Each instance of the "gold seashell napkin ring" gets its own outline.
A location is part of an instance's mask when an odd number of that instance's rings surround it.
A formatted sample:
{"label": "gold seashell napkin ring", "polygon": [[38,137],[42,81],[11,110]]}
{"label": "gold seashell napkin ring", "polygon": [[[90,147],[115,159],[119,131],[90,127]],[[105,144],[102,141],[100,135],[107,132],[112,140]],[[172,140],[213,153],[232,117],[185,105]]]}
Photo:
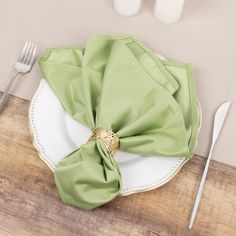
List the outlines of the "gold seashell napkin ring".
{"label": "gold seashell napkin ring", "polygon": [[91,136],[88,140],[88,142],[97,140],[98,139],[104,140],[103,141],[104,143],[108,152],[113,155],[117,150],[119,147],[119,139],[117,135],[111,131],[106,130],[106,129],[101,128],[97,128],[93,130],[93,134]]}

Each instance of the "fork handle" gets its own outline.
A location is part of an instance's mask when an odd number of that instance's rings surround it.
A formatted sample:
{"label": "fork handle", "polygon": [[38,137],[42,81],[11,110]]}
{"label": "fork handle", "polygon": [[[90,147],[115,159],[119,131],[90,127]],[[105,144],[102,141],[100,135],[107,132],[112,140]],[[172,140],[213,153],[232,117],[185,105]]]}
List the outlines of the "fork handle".
{"label": "fork handle", "polygon": [[20,72],[15,72],[17,73],[14,73],[11,79],[8,83],[7,87],[6,87],[2,96],[0,99],[0,112],[2,111],[6,102],[11,88],[19,73]]}

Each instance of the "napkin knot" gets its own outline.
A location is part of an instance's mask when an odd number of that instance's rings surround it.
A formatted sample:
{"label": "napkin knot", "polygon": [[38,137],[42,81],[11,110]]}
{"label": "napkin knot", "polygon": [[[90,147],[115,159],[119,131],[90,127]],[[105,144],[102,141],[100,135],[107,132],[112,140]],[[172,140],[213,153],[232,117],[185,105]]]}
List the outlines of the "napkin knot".
{"label": "napkin knot", "polygon": [[102,128],[97,128],[93,130],[93,133],[89,139],[88,142],[97,140],[98,139],[104,140],[103,141],[104,143],[108,152],[113,155],[117,150],[119,146],[119,139],[117,135],[113,132]]}

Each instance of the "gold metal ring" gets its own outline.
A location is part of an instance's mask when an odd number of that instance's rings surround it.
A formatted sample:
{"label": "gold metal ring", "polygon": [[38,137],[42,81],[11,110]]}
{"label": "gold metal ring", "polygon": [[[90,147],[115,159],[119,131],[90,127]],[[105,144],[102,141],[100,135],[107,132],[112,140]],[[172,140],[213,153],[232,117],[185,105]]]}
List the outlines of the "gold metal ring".
{"label": "gold metal ring", "polygon": [[111,131],[106,130],[106,129],[101,128],[97,128],[93,130],[93,133],[89,139],[88,142],[97,140],[98,139],[99,139],[103,140],[106,147],[109,153],[111,153],[113,156],[115,152],[116,152],[119,147],[119,139],[117,135]]}

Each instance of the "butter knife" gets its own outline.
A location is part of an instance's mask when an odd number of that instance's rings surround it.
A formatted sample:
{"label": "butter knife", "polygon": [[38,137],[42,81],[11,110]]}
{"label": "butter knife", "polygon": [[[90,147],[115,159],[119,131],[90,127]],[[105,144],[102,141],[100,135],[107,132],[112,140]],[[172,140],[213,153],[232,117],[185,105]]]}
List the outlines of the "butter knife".
{"label": "butter knife", "polygon": [[230,106],[231,104],[231,102],[225,102],[227,103],[223,103],[217,110],[215,115],[213,131],[212,140],[212,142],[209,154],[207,158],[206,164],[204,170],[198,189],[194,204],[190,218],[189,224],[188,228],[191,229],[193,225],[194,221],[198,208],[200,202],[204,187],[208,171],[209,165],[211,160],[213,149],[220,132],[224,122]]}

